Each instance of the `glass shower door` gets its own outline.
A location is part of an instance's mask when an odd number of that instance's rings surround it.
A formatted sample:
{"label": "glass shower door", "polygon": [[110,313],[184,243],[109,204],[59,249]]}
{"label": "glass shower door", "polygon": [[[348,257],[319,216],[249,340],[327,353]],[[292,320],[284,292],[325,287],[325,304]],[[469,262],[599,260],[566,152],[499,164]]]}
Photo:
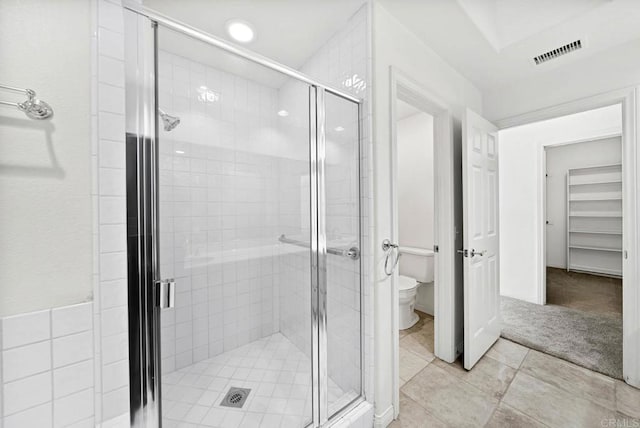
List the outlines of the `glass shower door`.
{"label": "glass shower door", "polygon": [[280,426],[302,427],[312,423],[311,259],[309,103],[308,85],[161,26],[158,30],[159,182],[160,276],[175,279],[175,308],[161,310],[162,417],[166,427],[186,423],[221,427]]}
{"label": "glass shower door", "polygon": [[[281,426],[286,427],[321,426],[362,396],[362,359],[359,158],[359,105],[347,96],[341,97],[291,70],[241,55],[162,17],[159,23],[127,11],[127,44],[127,157],[129,225],[131,242],[129,280],[132,427],[191,425],[221,427]],[[168,284],[174,284],[175,300],[168,299]]]}
{"label": "glass shower door", "polygon": [[338,412],[361,395],[362,375],[361,276],[360,186],[359,117],[358,104],[325,91],[324,99],[325,135],[324,185],[325,189],[325,226],[327,247],[339,249],[342,256],[337,256],[328,251],[326,267],[326,301],[327,407],[328,417]]}

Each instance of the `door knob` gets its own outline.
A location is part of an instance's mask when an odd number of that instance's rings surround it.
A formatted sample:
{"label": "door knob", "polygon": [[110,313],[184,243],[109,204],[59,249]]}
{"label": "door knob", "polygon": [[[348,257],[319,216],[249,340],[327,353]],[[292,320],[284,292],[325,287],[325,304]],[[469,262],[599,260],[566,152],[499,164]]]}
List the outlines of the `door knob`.
{"label": "door knob", "polygon": [[465,257],[483,256],[485,255],[487,251],[485,250],[481,251],[477,251],[473,249],[469,251],[468,249],[465,249],[461,250],[457,250],[457,253],[461,254]]}

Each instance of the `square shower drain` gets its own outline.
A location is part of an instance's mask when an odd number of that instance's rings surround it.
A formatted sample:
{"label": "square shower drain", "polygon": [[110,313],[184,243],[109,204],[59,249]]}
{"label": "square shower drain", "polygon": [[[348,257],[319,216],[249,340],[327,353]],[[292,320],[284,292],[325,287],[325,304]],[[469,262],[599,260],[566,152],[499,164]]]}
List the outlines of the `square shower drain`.
{"label": "square shower drain", "polygon": [[221,406],[237,408],[242,408],[251,390],[251,389],[231,387],[228,392],[225,396],[220,404]]}

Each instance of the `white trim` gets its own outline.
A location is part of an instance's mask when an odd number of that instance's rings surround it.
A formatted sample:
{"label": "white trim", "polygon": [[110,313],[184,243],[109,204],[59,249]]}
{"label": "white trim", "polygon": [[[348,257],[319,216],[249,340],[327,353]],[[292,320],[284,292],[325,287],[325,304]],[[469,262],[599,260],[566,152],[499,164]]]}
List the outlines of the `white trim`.
{"label": "white trim", "polygon": [[[430,313],[430,311],[424,306],[418,303],[415,304],[415,309],[421,312],[434,316],[434,314]],[[433,312],[435,312],[434,310]]]}
{"label": "white trim", "polygon": [[560,142],[546,145],[543,145],[544,148],[565,146],[568,145],[602,140],[619,137],[622,137],[622,133],[619,128],[606,128],[608,129],[599,130],[594,132],[595,137],[588,137]]}
{"label": "white trim", "polygon": [[[398,238],[397,166],[397,138],[396,121],[397,101],[401,99],[408,102],[418,109],[434,116],[434,196],[435,206],[434,219],[435,243],[441,250],[435,255],[434,296],[434,334],[435,356],[448,362],[453,362],[457,356],[456,348],[455,313],[455,253],[456,247],[455,216],[454,171],[453,123],[451,114],[446,104],[419,84],[394,67],[390,67],[390,128],[391,132],[390,145],[391,196],[392,214],[391,218],[392,242]],[[394,272],[392,279],[392,295],[391,304],[393,339],[392,376],[394,417],[398,415],[399,409],[399,327],[398,304],[398,272]]]}
{"label": "white trim", "polygon": [[498,120],[494,122],[500,130],[522,125],[533,123],[582,112],[608,106],[622,102],[634,93],[635,87],[630,88],[625,88],[557,105],[537,110],[519,115]]}
{"label": "white trim", "polygon": [[390,406],[386,409],[380,414],[374,414],[374,428],[384,428],[393,422],[394,418],[394,406]]}
{"label": "white trim", "polygon": [[638,170],[640,163],[640,151],[636,149],[637,138],[640,124],[640,112],[637,104],[640,97],[640,87],[625,88],[516,116],[497,121],[500,129],[536,122],[617,104],[622,104],[622,153],[623,175],[623,247],[627,254],[627,258],[623,260],[623,376],[626,382],[640,388],[640,285],[637,280],[640,276],[638,259],[638,244],[640,240],[637,226],[640,198],[636,197],[640,186]]}
{"label": "white trim", "polygon": [[537,189],[538,199],[538,207],[539,213],[538,217],[540,220],[538,226],[538,239],[540,243],[538,254],[538,264],[541,268],[537,275],[538,279],[537,284],[536,303],[542,305],[546,305],[546,274],[547,262],[546,257],[547,253],[546,224],[547,219],[546,170],[546,146],[539,145],[538,152],[538,163],[540,166]]}
{"label": "white trim", "polygon": [[[390,130],[391,134],[390,147],[390,163],[389,167],[391,183],[390,184],[391,217],[390,219],[392,224],[391,229],[392,233],[391,240],[399,244],[396,240],[399,236],[398,225],[397,190],[395,184],[397,181],[397,172],[395,166],[397,163],[397,144],[396,140],[397,130],[397,89],[395,71],[391,66],[390,75],[391,82],[390,89],[391,93],[390,98]],[[391,420],[398,417],[400,409],[399,402],[399,391],[400,387],[399,380],[399,294],[398,287],[399,281],[397,268],[391,277],[392,297],[391,301],[392,337],[393,352],[392,353],[392,387],[393,391],[392,395]],[[376,426],[378,426],[378,417],[376,416]],[[399,252],[397,257],[400,257]]]}

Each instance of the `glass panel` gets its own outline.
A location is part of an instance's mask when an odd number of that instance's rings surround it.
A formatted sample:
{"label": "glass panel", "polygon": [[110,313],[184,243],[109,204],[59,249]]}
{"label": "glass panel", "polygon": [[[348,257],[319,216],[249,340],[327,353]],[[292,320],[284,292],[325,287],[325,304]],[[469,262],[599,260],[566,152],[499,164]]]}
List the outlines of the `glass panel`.
{"label": "glass panel", "polygon": [[359,132],[358,105],[352,102],[326,92],[325,100],[326,129],[325,182],[326,204],[327,264],[327,326],[328,394],[329,416],[336,413],[360,395],[361,391],[361,307],[360,258],[351,258],[347,254],[339,255],[331,254],[331,248],[346,251],[352,249],[360,251],[359,194]]}
{"label": "glass panel", "polygon": [[[159,27],[158,96],[161,115],[159,136],[161,261],[162,276],[176,278],[176,306],[162,312],[162,382],[163,416],[169,427],[183,422],[221,426],[258,426],[282,422],[282,426],[301,427],[312,421],[311,343],[309,103],[308,86],[280,74],[200,42]],[[251,389],[241,407],[242,393],[231,400],[235,408],[221,405],[231,387]]]}

